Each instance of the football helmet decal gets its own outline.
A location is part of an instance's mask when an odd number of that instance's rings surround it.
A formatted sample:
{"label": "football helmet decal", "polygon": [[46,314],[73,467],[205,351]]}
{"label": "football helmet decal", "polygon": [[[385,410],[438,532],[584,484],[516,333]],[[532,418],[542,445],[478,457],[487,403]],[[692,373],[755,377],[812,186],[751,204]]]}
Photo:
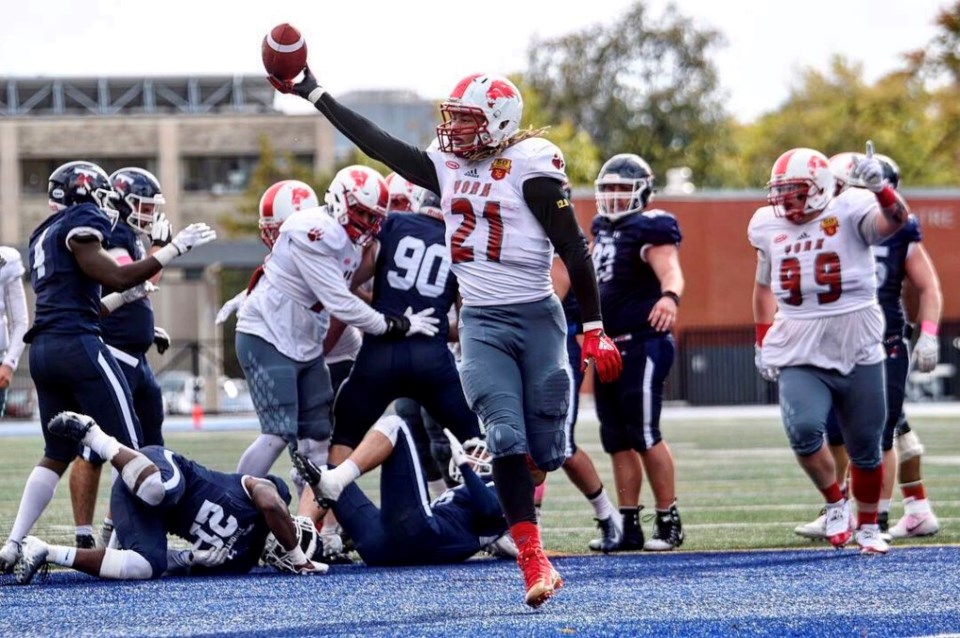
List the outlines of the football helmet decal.
{"label": "football helmet decal", "polygon": [[450,96],[440,105],[442,123],[436,128],[440,151],[463,157],[484,147],[496,147],[511,137],[519,128],[523,107],[522,97],[516,86],[506,77],[488,74],[472,74],[461,80],[455,87]]}
{"label": "football helmet decal", "polygon": [[807,148],[796,148],[783,153],[776,161],[771,171],[771,178],[767,185],[768,192],[767,201],[774,209],[775,214],[796,223],[800,223],[808,216],[818,214],[823,211],[834,196],[836,180],[825,155],[815,150]]}
{"label": "football helmet decal", "polygon": [[100,166],[86,161],[73,161],[62,165],[52,172],[48,181],[48,204],[53,213],[73,205],[86,202],[92,203],[102,209],[115,225],[118,218],[118,211],[111,206],[111,202],[116,199],[117,195],[112,188],[110,178]]}
{"label": "football helmet decal", "polygon": [[353,243],[359,246],[365,246],[377,235],[381,224],[386,215],[389,202],[389,191],[385,180],[378,172],[371,168],[360,165],[353,165],[340,170],[333,179],[325,195],[324,200],[331,214],[344,228]]}
{"label": "football helmet decal", "polygon": [[654,175],[648,163],[638,155],[625,153],[613,156],[604,163],[595,182],[595,195],[598,214],[612,220],[644,210],[651,199],[654,189]]}
{"label": "football helmet decal", "polygon": [[279,236],[281,225],[293,212],[319,206],[319,200],[313,189],[306,183],[295,180],[283,180],[272,185],[264,192],[259,204],[259,225],[261,240],[267,248],[271,249]]}
{"label": "football helmet decal", "polygon": [[164,199],[159,181],[151,172],[135,167],[126,167],[118,170],[110,175],[110,182],[118,197],[110,203],[119,213],[119,217],[140,234],[150,235],[155,217],[163,212]]}

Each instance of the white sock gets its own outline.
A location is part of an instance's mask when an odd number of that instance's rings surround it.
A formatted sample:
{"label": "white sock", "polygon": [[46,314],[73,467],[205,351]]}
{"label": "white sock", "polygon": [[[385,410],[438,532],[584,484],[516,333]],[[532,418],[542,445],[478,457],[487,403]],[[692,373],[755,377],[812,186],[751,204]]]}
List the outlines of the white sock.
{"label": "white sock", "polygon": [[274,463],[286,447],[286,443],[283,438],[270,434],[260,434],[244,452],[239,460],[236,472],[256,477],[263,477],[267,475]]}
{"label": "white sock", "polygon": [[48,550],[47,561],[59,565],[67,567],[73,567],[77,549],[78,548],[58,545],[48,545]]}
{"label": "white sock", "polygon": [[53,497],[60,477],[55,471],[37,465],[33,469],[26,482],[17,515],[9,536],[10,540],[21,542],[30,531]]}
{"label": "white sock", "polygon": [[446,491],[447,487],[443,479],[437,479],[428,482],[428,488],[433,498],[437,498]]}
{"label": "white sock", "polygon": [[588,500],[594,509],[595,513],[597,519],[604,520],[617,513],[617,511],[614,507],[607,494],[604,487],[596,497]]}
{"label": "white sock", "polygon": [[881,498],[878,503],[878,512],[882,513],[885,512],[889,512],[891,507],[891,499],[885,499]]}
{"label": "white sock", "polygon": [[320,490],[322,497],[333,500],[337,500],[345,487],[352,483],[361,476],[360,470],[356,463],[348,459],[332,470],[326,470],[321,474]]}
{"label": "white sock", "polygon": [[930,513],[932,510],[928,499],[924,498],[925,499],[914,499],[910,506],[910,512],[916,514],[921,514]]}
{"label": "white sock", "polygon": [[93,529],[92,525],[77,525],[75,528],[75,532],[76,536],[93,536]]}
{"label": "white sock", "polygon": [[108,435],[97,425],[93,425],[87,432],[84,437],[82,442],[106,461],[110,462],[120,449],[121,445],[114,437]]}

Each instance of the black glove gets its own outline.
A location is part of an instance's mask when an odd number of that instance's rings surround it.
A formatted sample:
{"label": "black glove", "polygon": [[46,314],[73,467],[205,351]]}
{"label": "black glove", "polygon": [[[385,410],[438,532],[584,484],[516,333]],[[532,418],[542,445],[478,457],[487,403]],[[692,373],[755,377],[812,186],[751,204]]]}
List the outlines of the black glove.
{"label": "black glove", "polygon": [[162,327],[155,326],[154,337],[153,341],[159,355],[163,355],[169,348],[171,344],[171,339],[168,333]]}
{"label": "black glove", "polygon": [[406,337],[410,329],[410,320],[405,316],[396,317],[390,316],[385,316],[386,324],[387,328],[383,335],[398,338]]}
{"label": "black glove", "polygon": [[297,95],[305,99],[309,99],[310,93],[319,87],[319,83],[308,67],[305,67],[303,73],[303,79],[295,85],[292,80],[281,80],[273,76],[267,76],[268,80],[273,87],[281,93]]}

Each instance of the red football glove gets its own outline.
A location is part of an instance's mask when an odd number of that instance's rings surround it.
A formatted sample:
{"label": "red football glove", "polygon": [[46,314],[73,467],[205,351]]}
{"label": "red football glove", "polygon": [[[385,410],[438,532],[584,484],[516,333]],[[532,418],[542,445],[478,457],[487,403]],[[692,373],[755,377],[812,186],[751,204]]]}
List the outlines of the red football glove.
{"label": "red football glove", "polygon": [[610,382],[616,380],[622,372],[622,360],[618,349],[612,340],[604,334],[602,329],[594,329],[585,333],[582,350],[581,371],[585,370],[588,361],[593,360],[600,382]]}

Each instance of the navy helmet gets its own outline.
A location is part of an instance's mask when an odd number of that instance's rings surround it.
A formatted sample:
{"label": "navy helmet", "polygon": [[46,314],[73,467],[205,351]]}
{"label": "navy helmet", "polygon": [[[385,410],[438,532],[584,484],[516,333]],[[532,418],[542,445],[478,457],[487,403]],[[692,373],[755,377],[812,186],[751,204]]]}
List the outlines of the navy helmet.
{"label": "navy helmet", "polygon": [[107,174],[100,166],[88,161],[71,161],[60,166],[51,173],[48,182],[48,202],[52,212],[56,212],[71,206],[83,203],[91,203],[102,209],[116,223],[117,214],[110,204],[117,198],[111,186],[111,182]]}
{"label": "navy helmet", "polygon": [[654,174],[646,161],[636,154],[623,153],[613,156],[604,163],[595,182],[595,194],[598,214],[613,220],[629,214],[639,212],[645,209],[654,191]]}
{"label": "navy helmet", "polygon": [[155,217],[161,213],[165,202],[159,180],[150,172],[138,167],[125,167],[114,172],[109,178],[113,189],[117,194],[117,198],[111,203],[118,212],[120,217],[135,230],[143,234],[150,234]]}

